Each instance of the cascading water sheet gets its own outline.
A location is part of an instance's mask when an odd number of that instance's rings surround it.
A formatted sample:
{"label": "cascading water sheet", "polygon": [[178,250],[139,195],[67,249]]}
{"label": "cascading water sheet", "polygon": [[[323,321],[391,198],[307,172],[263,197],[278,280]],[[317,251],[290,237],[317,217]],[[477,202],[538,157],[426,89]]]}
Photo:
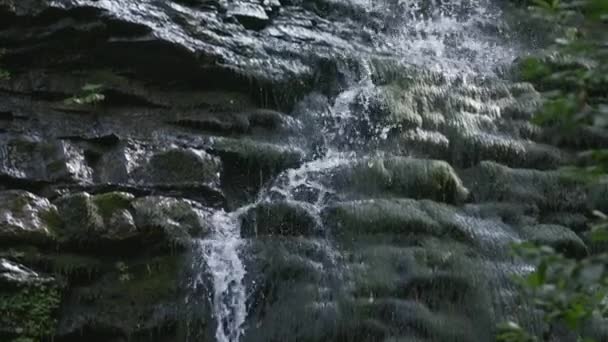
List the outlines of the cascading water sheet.
{"label": "cascading water sheet", "polygon": [[[312,159],[297,168],[284,171],[262,189],[256,201],[232,212],[216,211],[211,218],[213,233],[210,237],[196,241],[199,263],[194,266],[203,268],[211,280],[213,316],[217,323],[215,337],[218,342],[238,342],[246,331],[247,311],[247,288],[244,282],[246,270],[241,256],[247,252],[246,240],[241,238],[242,215],[262,202],[287,201],[306,209],[319,227],[323,225],[322,211],[334,200],[348,200],[350,195],[330,181],[342,169],[361,162],[371,169],[377,167],[376,159],[390,156],[390,152],[381,150],[382,142],[387,141],[394,133],[405,129],[402,123],[375,122],[372,113],[378,86],[373,81],[375,70],[374,55],[362,54],[358,56],[361,71],[356,73],[346,67],[342,72],[348,81],[329,107],[324,111],[304,114],[319,138],[303,137],[323,141],[322,153],[314,152]],[[507,42],[500,26],[500,9],[491,1],[485,0],[419,1],[357,1],[357,5],[369,13],[375,13],[385,20],[387,25],[377,39],[383,39],[382,56],[388,55],[385,47],[389,46],[389,56],[398,63],[426,71],[410,75],[418,84],[409,91],[425,91],[431,94],[440,89],[462,88],[464,92],[483,93],[483,89],[467,83],[467,78],[496,78],[495,71],[516,57],[516,49]],[[472,224],[455,213],[453,221],[462,221],[463,230],[476,237],[482,237],[483,249],[492,250],[496,241],[504,248],[509,242],[519,239],[509,227],[480,219],[471,219]],[[474,96],[466,99],[469,107],[483,115],[487,111],[500,118],[499,104],[485,103],[483,98]],[[458,103],[448,108],[428,102],[424,107],[412,107],[411,111],[422,110],[431,111],[435,105],[438,111],[457,111],[462,108]],[[470,134],[474,133],[475,126],[464,121],[464,128]],[[335,248],[330,243],[325,245],[328,254],[337,255]],[[303,189],[315,196],[303,198],[300,193]],[[203,282],[200,277],[193,286],[200,286]],[[425,116],[431,113],[420,112],[415,115]],[[484,227],[484,231],[476,231],[476,227]],[[339,258],[332,258],[336,264]]]}

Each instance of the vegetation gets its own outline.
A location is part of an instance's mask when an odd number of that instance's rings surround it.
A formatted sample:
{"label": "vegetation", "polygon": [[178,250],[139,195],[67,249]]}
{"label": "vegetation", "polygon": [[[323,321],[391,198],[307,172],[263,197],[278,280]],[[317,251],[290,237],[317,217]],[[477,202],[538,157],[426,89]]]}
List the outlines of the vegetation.
{"label": "vegetation", "polygon": [[[545,102],[541,110],[535,118],[535,122],[546,127],[556,139],[557,144],[575,149],[578,153],[575,162],[563,170],[569,176],[588,181],[594,184],[606,184],[608,176],[608,150],[595,140],[593,136],[607,132],[608,123],[608,1],[602,0],[572,1],[548,0],[531,0],[531,14],[557,28],[558,36],[546,55],[527,58],[520,63],[520,76],[525,80],[531,82],[544,93]],[[592,321],[608,317],[608,256],[604,243],[608,241],[608,216],[595,209],[592,214],[596,219],[591,228],[588,241],[601,247],[593,249],[590,256],[580,259],[568,258],[549,247],[526,244],[515,247],[515,253],[526,261],[536,266],[535,271],[520,279],[523,296],[530,299],[534,308],[539,310],[547,324],[541,340],[549,340],[559,327],[564,327],[580,341],[598,341]],[[497,340],[507,342],[527,342],[538,341],[540,337],[528,332],[515,322],[509,322],[500,326]]]}
{"label": "vegetation", "polygon": [[50,336],[55,332],[56,320],[53,313],[58,309],[60,302],[60,292],[54,285],[48,284],[33,284],[32,286],[17,290],[16,292],[0,293],[0,312],[2,312],[0,319],[0,323],[4,328],[12,329],[16,333],[22,336],[34,337],[37,339],[44,337]]}
{"label": "vegetation", "polygon": [[103,93],[104,86],[101,84],[85,84],[81,89],[80,93],[77,94],[65,100],[64,99],[65,104],[70,105],[93,105],[101,102],[105,100],[105,96]]}

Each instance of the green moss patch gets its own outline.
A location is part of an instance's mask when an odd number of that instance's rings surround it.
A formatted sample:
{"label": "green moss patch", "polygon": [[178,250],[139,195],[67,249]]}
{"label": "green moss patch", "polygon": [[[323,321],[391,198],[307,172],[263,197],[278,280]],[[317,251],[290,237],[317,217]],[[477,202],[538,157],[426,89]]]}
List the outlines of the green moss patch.
{"label": "green moss patch", "polygon": [[52,336],[55,332],[57,321],[55,315],[61,301],[61,295],[59,289],[53,285],[49,284],[36,284],[13,291],[1,292],[0,296],[0,337],[3,333],[23,338],[30,338],[38,340],[43,337]]}

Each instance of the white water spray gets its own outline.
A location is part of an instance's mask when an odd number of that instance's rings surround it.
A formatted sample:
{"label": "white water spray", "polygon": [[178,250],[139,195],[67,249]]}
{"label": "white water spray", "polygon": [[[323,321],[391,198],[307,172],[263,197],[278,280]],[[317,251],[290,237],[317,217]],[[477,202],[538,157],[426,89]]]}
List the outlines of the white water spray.
{"label": "white water spray", "polygon": [[[213,317],[217,323],[215,336],[217,342],[238,342],[243,332],[243,326],[246,316],[246,289],[244,283],[246,269],[239,255],[244,244],[244,240],[240,236],[240,221],[239,216],[242,211],[227,213],[223,209],[213,213],[210,218],[213,232],[209,238],[195,240],[195,253],[199,253],[195,268],[206,269],[212,281],[213,289],[211,300],[213,307]],[[203,273],[199,271],[197,276],[194,280],[193,287],[204,286]]]}

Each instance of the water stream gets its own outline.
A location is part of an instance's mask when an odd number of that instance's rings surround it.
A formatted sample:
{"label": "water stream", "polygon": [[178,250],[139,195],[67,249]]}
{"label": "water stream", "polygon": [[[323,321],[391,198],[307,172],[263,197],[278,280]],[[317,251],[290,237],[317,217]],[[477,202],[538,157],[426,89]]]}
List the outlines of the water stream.
{"label": "water stream", "polygon": [[[198,277],[193,283],[194,287],[204,285],[203,277],[208,276],[213,287],[211,299],[213,315],[216,324],[215,339],[219,342],[238,342],[245,333],[248,309],[247,304],[246,268],[242,258],[248,251],[247,240],[241,237],[241,218],[250,209],[263,202],[287,201],[303,208],[315,219],[317,230],[325,231],[321,213],[327,205],[338,200],[350,200],[353,196],[332,184],[332,175],[341,168],[362,161],[373,169],[376,159],[390,156],[394,149],[390,147],[392,137],[406,128],[402,122],[392,122],[373,118],[374,103],[378,87],[373,80],[377,72],[373,55],[361,54],[357,71],[346,68],[341,71],[347,83],[326,109],[305,114],[317,135],[322,145],[309,152],[308,161],[297,168],[284,171],[262,189],[256,201],[232,212],[217,211],[209,216],[213,232],[210,237],[196,241]],[[361,8],[370,13],[380,13],[386,24],[383,46],[390,46],[392,56],[396,56],[413,72],[403,77],[413,79],[414,86],[410,87],[407,94],[416,104],[405,110],[411,110],[426,121],[434,113],[439,112],[441,119],[448,121],[448,133],[474,135],[485,131],[500,115],[500,102],[484,95],[493,92],[484,87],[484,79],[498,79],[496,72],[519,54],[517,47],[507,39],[499,8],[495,2],[487,0],[417,1],[404,0],[396,1],[357,1]],[[501,259],[508,243],[518,240],[518,236],[510,227],[487,220],[456,216],[452,218],[479,241],[481,249]],[[508,261],[499,261],[503,267],[490,261],[482,266],[495,271],[497,286],[504,283],[508,273],[525,271],[525,265],[510,265]],[[417,134],[417,139],[433,141],[440,145],[449,138],[422,130],[407,132]],[[331,254],[337,255],[330,241],[324,248]],[[468,96],[445,98],[449,94],[460,93]],[[370,304],[375,295],[370,292]],[[487,139],[499,139],[488,135]]]}

